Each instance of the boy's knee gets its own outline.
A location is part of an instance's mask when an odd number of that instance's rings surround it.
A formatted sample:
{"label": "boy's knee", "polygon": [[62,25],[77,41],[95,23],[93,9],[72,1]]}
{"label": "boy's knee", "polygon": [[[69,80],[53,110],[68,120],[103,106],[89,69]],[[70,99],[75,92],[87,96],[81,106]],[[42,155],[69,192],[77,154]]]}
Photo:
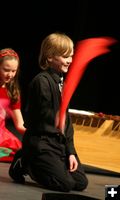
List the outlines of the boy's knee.
{"label": "boy's knee", "polygon": [[57,179],[52,177],[52,181],[51,179],[49,183],[48,182],[48,187],[53,190],[55,190],[63,192],[68,192],[72,190],[75,186],[75,181],[73,180],[74,181],[70,180],[64,180],[64,182],[59,180],[57,180]]}
{"label": "boy's knee", "polygon": [[75,181],[73,180],[69,181],[65,181],[63,184],[62,182],[62,191],[64,192],[68,192],[72,190],[73,190],[73,189],[75,186]]}
{"label": "boy's knee", "polygon": [[75,188],[74,189],[78,191],[82,191],[87,188],[88,184],[88,180],[86,176],[84,179],[84,180],[81,181],[76,183]]}

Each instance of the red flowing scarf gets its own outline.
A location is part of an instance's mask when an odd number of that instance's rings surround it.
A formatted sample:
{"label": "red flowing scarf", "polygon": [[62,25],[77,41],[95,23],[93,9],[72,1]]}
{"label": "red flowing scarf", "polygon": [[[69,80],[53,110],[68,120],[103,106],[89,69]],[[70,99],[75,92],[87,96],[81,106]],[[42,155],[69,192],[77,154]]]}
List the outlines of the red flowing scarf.
{"label": "red flowing scarf", "polygon": [[56,120],[57,122],[57,126],[61,129],[62,133],[64,133],[65,121],[65,115],[67,107],[72,96],[83,75],[85,70],[88,65],[89,62],[96,57],[106,53],[110,52],[110,49],[107,47],[115,43],[117,41],[113,38],[109,37],[99,37],[97,38],[91,38],[83,40],[77,44],[74,55],[72,64],[71,65],[69,71],[67,75],[63,86],[62,95],[62,99],[60,107],[60,109],[57,114]]}

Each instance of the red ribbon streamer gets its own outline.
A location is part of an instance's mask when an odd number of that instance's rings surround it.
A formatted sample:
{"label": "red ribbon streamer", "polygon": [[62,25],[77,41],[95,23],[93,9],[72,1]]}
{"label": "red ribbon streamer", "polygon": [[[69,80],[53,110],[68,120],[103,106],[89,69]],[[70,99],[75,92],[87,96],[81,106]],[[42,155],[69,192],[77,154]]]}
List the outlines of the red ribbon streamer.
{"label": "red ribbon streamer", "polygon": [[80,41],[77,45],[75,51],[72,64],[71,65],[67,75],[63,86],[62,101],[60,106],[59,115],[59,120],[58,127],[62,130],[60,131],[64,132],[65,120],[65,116],[66,110],[68,106],[70,100],[77,86],[80,81],[87,66],[90,61],[96,57],[103,54],[110,52],[110,49],[108,49],[108,46],[113,44],[117,41],[113,38],[109,37],[100,37],[96,38],[91,38]]}

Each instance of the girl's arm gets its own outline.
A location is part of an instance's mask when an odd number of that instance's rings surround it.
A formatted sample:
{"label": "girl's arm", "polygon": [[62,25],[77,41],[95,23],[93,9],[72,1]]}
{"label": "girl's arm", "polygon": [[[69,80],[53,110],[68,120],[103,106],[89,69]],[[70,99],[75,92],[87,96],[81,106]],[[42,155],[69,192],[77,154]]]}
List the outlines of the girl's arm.
{"label": "girl's arm", "polygon": [[27,130],[26,129],[24,126],[24,122],[21,111],[20,109],[16,109],[12,111],[12,117],[15,127],[18,131],[19,132],[22,134],[25,134],[23,133]]}

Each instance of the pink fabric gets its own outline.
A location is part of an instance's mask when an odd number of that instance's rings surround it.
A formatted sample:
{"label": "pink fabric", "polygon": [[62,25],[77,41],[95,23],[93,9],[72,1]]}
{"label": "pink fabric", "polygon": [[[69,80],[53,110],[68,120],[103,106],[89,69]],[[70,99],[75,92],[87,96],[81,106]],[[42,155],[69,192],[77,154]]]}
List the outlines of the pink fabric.
{"label": "pink fabric", "polygon": [[[0,162],[3,161],[5,162],[9,162],[13,160],[14,155],[19,148],[21,148],[22,144],[20,140],[11,132],[5,127],[5,120],[7,116],[6,111],[6,110],[9,111],[10,107],[10,100],[7,94],[7,92],[6,88],[0,88],[0,147],[3,147],[10,148],[12,151],[9,156],[7,156],[0,158]],[[11,106],[11,108],[16,109],[20,109],[20,102],[19,102],[15,103],[15,104]]]}

